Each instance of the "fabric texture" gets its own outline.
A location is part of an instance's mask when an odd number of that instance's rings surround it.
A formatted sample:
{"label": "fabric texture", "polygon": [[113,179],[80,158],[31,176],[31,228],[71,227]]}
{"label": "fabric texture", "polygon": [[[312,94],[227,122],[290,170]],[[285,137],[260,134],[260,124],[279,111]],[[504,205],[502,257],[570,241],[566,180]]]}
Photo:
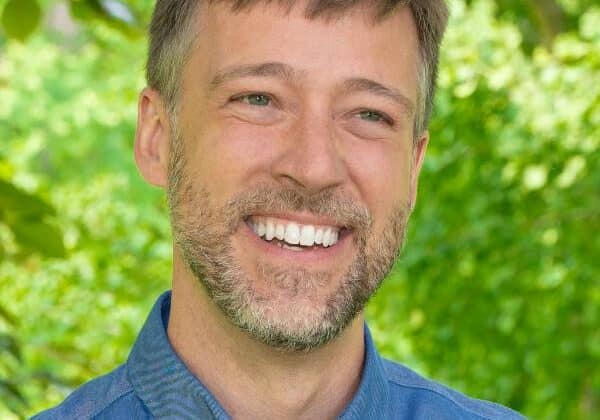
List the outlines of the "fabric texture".
{"label": "fabric texture", "polygon": [[[34,420],[59,419],[107,419],[116,420],[149,419],[229,419],[230,417],[206,387],[192,374],[178,357],[169,343],[166,330],[170,306],[170,292],[166,292],[156,302],[134,345],[127,362],[108,374],[95,379],[78,388],[62,404],[34,416]],[[470,398],[439,384],[424,378],[403,366],[380,357],[375,348],[369,330],[365,325],[365,358],[362,376],[357,392],[339,418],[345,420],[420,419],[522,419],[521,415],[509,409],[493,403]]]}

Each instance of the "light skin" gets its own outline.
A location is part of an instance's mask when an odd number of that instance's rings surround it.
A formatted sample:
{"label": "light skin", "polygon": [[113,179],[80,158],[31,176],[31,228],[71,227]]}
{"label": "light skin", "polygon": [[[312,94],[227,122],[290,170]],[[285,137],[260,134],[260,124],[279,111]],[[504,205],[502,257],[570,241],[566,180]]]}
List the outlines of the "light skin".
{"label": "light skin", "polygon": [[[224,6],[214,5],[202,11],[198,25],[201,34],[184,69],[177,122],[185,148],[188,178],[205,189],[215,203],[225,204],[230,198],[259,186],[294,187],[309,194],[337,190],[369,210],[373,222],[368,244],[375,247],[396,207],[402,203],[411,207],[416,197],[417,181],[428,138],[427,132],[415,137],[413,131],[414,111],[417,98],[417,35],[409,9],[401,9],[380,23],[372,23],[368,12],[357,8],[334,20],[305,20],[300,6],[285,14],[275,6],[260,6],[234,15]],[[278,419],[334,418],[342,412],[358,388],[364,355],[362,311],[334,340],[312,351],[283,351],[256,340],[230,322],[188,267],[177,244],[174,248],[173,290],[168,335],[174,350],[234,418]],[[298,251],[278,248],[256,237],[243,219],[231,236],[232,251],[251,284],[252,289],[271,299],[268,316],[290,325],[324,306],[358,252],[351,233],[332,247]],[[146,87],[140,96],[134,158],[147,182],[166,189],[172,129],[167,109],[158,92]],[[300,267],[309,271],[332,273],[328,281],[306,294],[294,293],[276,287],[260,275],[259,262],[266,262],[275,267]],[[280,211],[257,215],[316,225],[334,225],[336,221],[307,212]]]}

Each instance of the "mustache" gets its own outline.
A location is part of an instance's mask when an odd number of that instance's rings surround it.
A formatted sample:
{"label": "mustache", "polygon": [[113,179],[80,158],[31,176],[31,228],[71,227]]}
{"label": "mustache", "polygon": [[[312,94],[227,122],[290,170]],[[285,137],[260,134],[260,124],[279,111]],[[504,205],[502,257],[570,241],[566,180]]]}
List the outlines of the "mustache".
{"label": "mustache", "polygon": [[226,219],[230,221],[230,227],[238,223],[240,219],[245,219],[251,215],[258,213],[302,211],[311,213],[315,215],[331,218],[337,224],[349,229],[366,233],[372,227],[372,216],[366,207],[347,195],[331,190],[325,190],[312,193],[298,188],[290,187],[259,186],[251,191],[242,192],[229,200],[224,207]]}

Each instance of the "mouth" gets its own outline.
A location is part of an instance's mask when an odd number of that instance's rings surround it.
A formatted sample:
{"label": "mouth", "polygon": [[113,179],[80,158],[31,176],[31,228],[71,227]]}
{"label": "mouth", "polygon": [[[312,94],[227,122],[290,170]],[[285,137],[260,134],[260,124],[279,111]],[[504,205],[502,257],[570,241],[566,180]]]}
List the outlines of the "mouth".
{"label": "mouth", "polygon": [[345,237],[350,234],[350,229],[342,226],[338,226],[334,224],[312,224],[280,218],[267,216],[250,216],[244,220],[248,226],[255,235],[263,241],[275,246],[292,251],[296,251],[319,250],[334,247]]}

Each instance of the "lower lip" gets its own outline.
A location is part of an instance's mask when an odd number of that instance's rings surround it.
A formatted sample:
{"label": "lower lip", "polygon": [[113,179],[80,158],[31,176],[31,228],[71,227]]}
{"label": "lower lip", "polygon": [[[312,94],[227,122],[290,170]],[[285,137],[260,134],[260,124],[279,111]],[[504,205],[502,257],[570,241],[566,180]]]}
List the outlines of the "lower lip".
{"label": "lower lip", "polygon": [[269,242],[264,240],[257,236],[251,228],[246,223],[242,223],[242,232],[243,236],[250,240],[251,245],[255,247],[260,251],[269,254],[278,259],[298,263],[298,262],[309,263],[330,262],[335,258],[339,257],[348,247],[351,242],[351,234],[342,235],[336,243],[329,247],[304,248],[301,250],[293,250],[284,248],[279,246],[274,242]]}

